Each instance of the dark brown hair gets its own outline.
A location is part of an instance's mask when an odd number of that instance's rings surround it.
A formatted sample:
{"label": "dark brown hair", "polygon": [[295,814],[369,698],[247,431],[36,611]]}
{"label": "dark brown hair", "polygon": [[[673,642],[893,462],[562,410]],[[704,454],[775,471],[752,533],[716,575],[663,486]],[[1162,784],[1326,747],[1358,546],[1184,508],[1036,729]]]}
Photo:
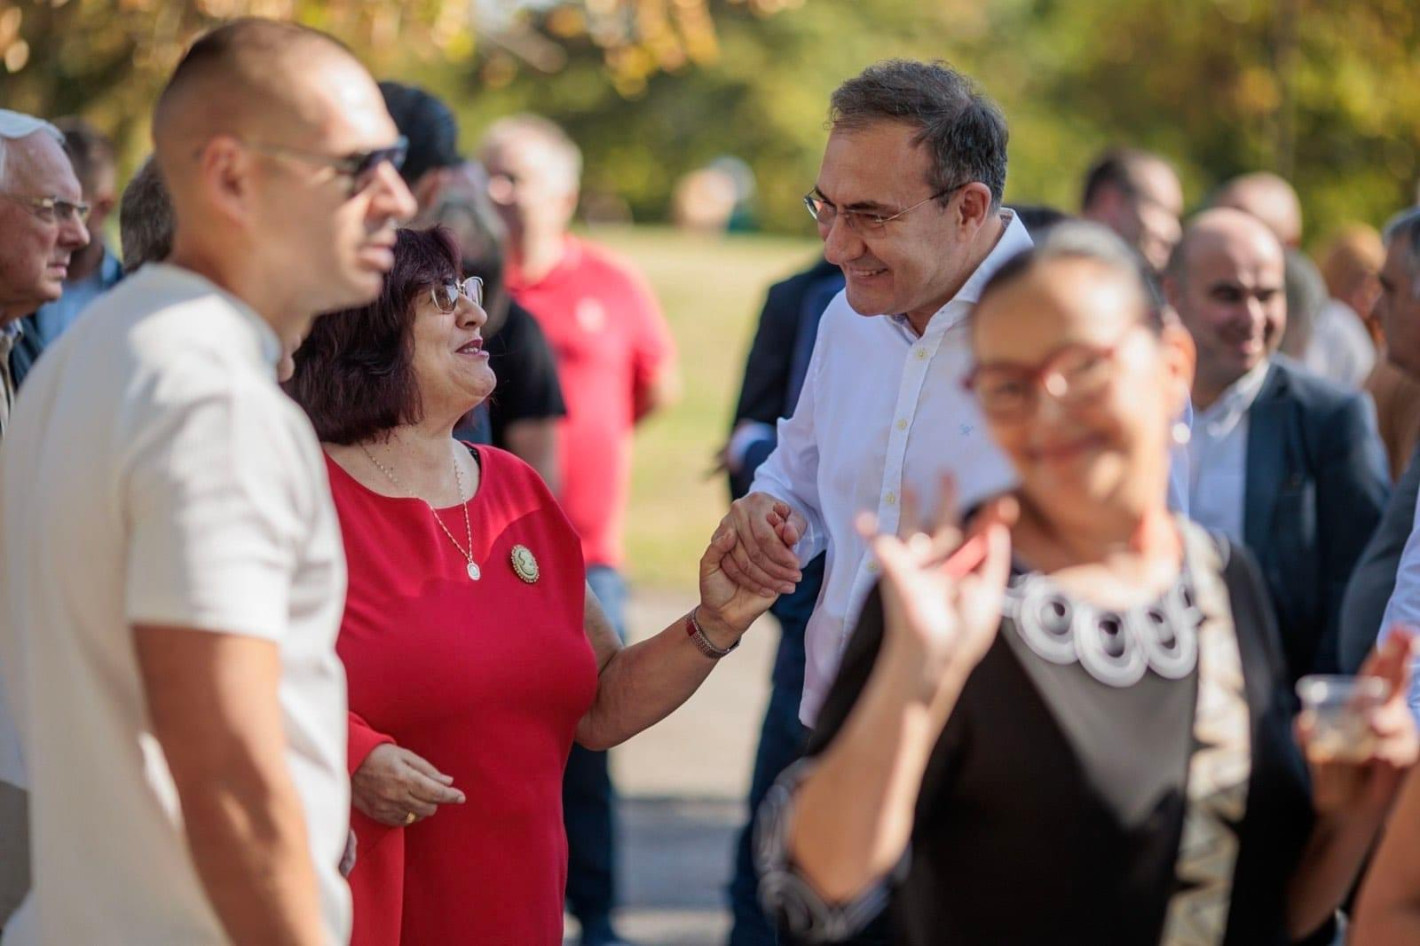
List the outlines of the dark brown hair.
{"label": "dark brown hair", "polygon": [[451,234],[441,226],[424,230],[401,229],[397,234],[394,267],[386,277],[380,297],[363,307],[318,316],[308,336],[294,355],[295,371],[285,390],[305,410],[322,442],[349,444],[372,438],[402,424],[418,422],[423,414],[413,367],[412,333],[416,298],[434,285],[459,278],[458,250]]}
{"label": "dark brown hair", "polygon": [[[998,108],[966,77],[945,63],[895,59],[879,62],[838,87],[830,101],[830,126],[847,130],[858,129],[880,121],[902,121],[919,129],[914,143],[928,148],[932,159],[927,184],[938,194],[969,182],[981,182],[991,190],[993,208],[1000,205],[1006,183],[1008,128]],[[945,207],[946,195],[937,200]]]}

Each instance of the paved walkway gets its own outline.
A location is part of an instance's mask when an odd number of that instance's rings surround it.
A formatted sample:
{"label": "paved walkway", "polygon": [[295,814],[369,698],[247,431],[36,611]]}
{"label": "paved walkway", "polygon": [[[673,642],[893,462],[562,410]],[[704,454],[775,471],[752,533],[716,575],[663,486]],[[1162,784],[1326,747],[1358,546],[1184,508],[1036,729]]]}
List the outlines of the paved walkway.
{"label": "paved walkway", "polygon": [[[716,946],[723,943],[729,926],[724,891],[730,875],[734,838],[743,819],[743,799],[748,786],[759,725],[768,695],[768,679],[779,630],[772,619],[764,619],[747,634],[741,647],[720,665],[690,701],[668,719],[613,752],[613,774],[622,793],[622,933],[639,946]],[[684,614],[696,600],[693,592],[678,593],[640,589],[634,594],[629,618],[633,640],[649,636]]]}

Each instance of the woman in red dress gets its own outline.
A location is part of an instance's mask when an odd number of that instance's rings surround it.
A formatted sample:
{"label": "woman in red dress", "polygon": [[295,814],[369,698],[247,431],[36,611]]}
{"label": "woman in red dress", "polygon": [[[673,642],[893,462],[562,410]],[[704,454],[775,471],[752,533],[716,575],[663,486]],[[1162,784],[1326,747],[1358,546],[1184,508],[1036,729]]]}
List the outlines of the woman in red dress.
{"label": "woman in red dress", "polygon": [[338,646],[349,680],[349,752],[357,855],[349,880],[355,898],[355,946],[550,946],[561,943],[566,854],[561,811],[562,772],[573,740],[598,750],[615,745],[667,715],[688,697],[771,600],[740,591],[718,568],[734,537],[718,533],[700,564],[700,605],[654,638],[623,649],[587,588],[579,541],[538,474],[509,453],[454,441],[452,429],[496,385],[479,337],[485,318],[477,280],[459,281],[456,249],[446,232],[403,230],[381,299],[362,309],[322,317],[297,353],[289,392],[308,412],[325,446],[331,487],[344,535],[349,575],[347,606]]}

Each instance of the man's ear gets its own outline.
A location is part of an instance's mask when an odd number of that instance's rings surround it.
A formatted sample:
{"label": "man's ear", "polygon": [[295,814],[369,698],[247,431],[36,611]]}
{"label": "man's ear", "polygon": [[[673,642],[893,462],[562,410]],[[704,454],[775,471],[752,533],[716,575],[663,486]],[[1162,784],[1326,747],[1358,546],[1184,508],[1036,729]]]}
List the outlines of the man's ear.
{"label": "man's ear", "polygon": [[988,221],[992,213],[992,195],[988,186],[979,182],[973,182],[962,187],[961,196],[957,203],[957,225],[962,228],[978,229]]}
{"label": "man's ear", "polygon": [[246,220],[251,212],[250,203],[253,191],[254,154],[233,136],[220,135],[212,138],[203,146],[197,157],[199,167],[195,182],[203,200],[223,215],[235,220]]}

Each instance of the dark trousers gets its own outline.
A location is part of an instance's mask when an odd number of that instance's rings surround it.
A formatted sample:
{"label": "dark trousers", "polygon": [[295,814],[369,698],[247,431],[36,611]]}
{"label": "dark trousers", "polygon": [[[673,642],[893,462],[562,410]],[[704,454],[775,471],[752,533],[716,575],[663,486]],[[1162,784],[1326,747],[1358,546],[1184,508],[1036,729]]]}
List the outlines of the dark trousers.
{"label": "dark trousers", "polygon": [[738,837],[734,875],[729,887],[733,924],[728,942],[730,946],[780,946],[785,942],[761,909],[758,897],[758,877],[753,854],[753,836],[758,808],[779,775],[799,758],[810,731],[799,722],[798,713],[802,687],[787,687],[775,683],[761,728],[748,802],[750,816]]}
{"label": "dark trousers", "polygon": [[[585,930],[609,923],[611,913],[616,905],[617,829],[615,810],[615,790],[609,774],[607,753],[589,751],[574,743],[569,757],[563,783],[563,812],[569,852],[567,898],[569,910]],[[587,570],[587,581],[617,633],[624,641],[626,586],[619,572],[605,566],[590,566]]]}
{"label": "dark trousers", "polygon": [[770,611],[780,623],[781,635],[772,675],[771,694],[762,724],[747,804],[749,815],[737,841],[734,874],[728,889],[733,922],[728,946],[780,946],[785,942],[760,908],[758,896],[758,875],[753,858],[753,838],[758,808],[779,775],[800,757],[809,732],[798,719],[805,669],[805,631],[822,583],[824,560],[820,555],[803,569],[803,578],[793,593],[781,597]]}

